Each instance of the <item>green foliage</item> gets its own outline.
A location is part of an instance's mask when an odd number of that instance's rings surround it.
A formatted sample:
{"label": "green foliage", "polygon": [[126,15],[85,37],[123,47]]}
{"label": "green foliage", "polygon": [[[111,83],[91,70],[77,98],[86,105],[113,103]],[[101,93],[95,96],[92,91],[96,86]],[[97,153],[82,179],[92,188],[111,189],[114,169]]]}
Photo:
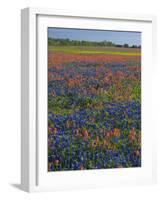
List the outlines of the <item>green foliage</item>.
{"label": "green foliage", "polygon": [[52,151],[49,147],[48,149],[48,155],[51,156],[52,155]]}
{"label": "green foliage", "polygon": [[140,83],[134,87],[132,93],[132,97],[134,101],[135,99],[135,101],[140,103],[141,101],[141,84]]}
{"label": "green foliage", "polygon": [[67,38],[68,39],[62,39],[48,38],[48,45],[51,46],[92,46],[90,47],[94,46],[98,46],[107,47],[105,46],[112,47],[121,47],[130,48],[128,47],[133,48],[141,48],[141,46],[134,45],[130,46],[128,44],[120,45],[113,43],[114,42],[103,40],[105,41],[93,41],[77,40],[71,40]]}

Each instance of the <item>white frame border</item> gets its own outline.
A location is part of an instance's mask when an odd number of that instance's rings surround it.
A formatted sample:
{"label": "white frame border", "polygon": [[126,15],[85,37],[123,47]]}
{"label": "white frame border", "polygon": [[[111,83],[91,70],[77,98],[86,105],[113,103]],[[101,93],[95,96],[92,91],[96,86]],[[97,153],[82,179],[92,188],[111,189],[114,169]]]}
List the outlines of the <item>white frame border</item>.
{"label": "white frame border", "polygon": [[[36,60],[37,55],[36,46],[36,39],[37,41],[36,32],[36,16],[39,15],[67,16],[78,18],[92,18],[120,20],[126,20],[137,21],[150,22],[152,23],[153,35],[152,41],[153,49],[153,63],[155,66],[156,56],[156,17],[152,15],[142,15],[128,14],[108,13],[108,14],[100,12],[101,13],[78,11],[56,10],[51,9],[35,8],[26,8],[21,11],[21,188],[26,191],[30,192],[37,191],[51,191],[55,188],[43,188],[37,185],[37,164],[36,166],[37,160],[37,136],[36,131],[37,107],[36,102],[37,90],[36,75],[37,77]],[[153,147],[153,179],[151,183],[156,183],[156,147],[155,136],[154,134]]]}

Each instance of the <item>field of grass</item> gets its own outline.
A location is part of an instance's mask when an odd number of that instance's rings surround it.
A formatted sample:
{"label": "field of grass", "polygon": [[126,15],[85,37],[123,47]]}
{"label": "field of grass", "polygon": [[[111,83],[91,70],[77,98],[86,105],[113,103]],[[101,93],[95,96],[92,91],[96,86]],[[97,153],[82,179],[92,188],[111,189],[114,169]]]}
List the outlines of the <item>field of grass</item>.
{"label": "field of grass", "polygon": [[85,47],[67,46],[49,46],[48,49],[48,51],[52,53],[53,52],[71,53],[72,54],[101,54],[118,55],[135,56],[139,56],[141,55],[141,51],[140,49],[132,48],[108,47]]}

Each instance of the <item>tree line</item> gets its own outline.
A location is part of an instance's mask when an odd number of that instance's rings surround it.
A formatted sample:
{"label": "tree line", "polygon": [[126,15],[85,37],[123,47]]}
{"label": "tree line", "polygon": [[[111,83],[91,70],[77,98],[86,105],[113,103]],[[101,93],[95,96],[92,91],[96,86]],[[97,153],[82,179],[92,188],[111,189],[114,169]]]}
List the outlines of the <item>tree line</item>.
{"label": "tree line", "polygon": [[141,45],[132,45],[126,44],[126,43],[122,45],[120,44],[116,44],[110,41],[105,41],[107,40],[101,41],[94,41],[78,40],[71,40],[67,38],[68,39],[60,39],[48,38],[48,45],[51,46],[92,46],[90,47],[94,46],[111,47],[117,47],[134,48],[141,48]]}

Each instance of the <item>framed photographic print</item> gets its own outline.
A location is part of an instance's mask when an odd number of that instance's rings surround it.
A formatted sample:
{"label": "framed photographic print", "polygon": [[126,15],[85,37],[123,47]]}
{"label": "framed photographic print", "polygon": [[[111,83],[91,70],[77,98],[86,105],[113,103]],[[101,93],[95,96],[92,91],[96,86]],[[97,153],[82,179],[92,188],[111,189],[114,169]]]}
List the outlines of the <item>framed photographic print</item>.
{"label": "framed photographic print", "polygon": [[154,121],[151,98],[152,94],[152,71],[155,66],[155,17],[151,16],[125,15],[121,14],[97,13],[64,11],[48,9],[28,8],[22,10],[21,30],[22,58],[22,67],[21,76],[22,86],[21,90],[22,96],[21,102],[22,120],[21,126],[22,138],[21,142],[22,148],[22,165],[21,184],[23,189],[30,192],[35,191],[50,191],[64,189],[105,187],[106,186],[124,184],[140,184],[155,183],[156,179],[155,158],[155,134],[153,128]]}

